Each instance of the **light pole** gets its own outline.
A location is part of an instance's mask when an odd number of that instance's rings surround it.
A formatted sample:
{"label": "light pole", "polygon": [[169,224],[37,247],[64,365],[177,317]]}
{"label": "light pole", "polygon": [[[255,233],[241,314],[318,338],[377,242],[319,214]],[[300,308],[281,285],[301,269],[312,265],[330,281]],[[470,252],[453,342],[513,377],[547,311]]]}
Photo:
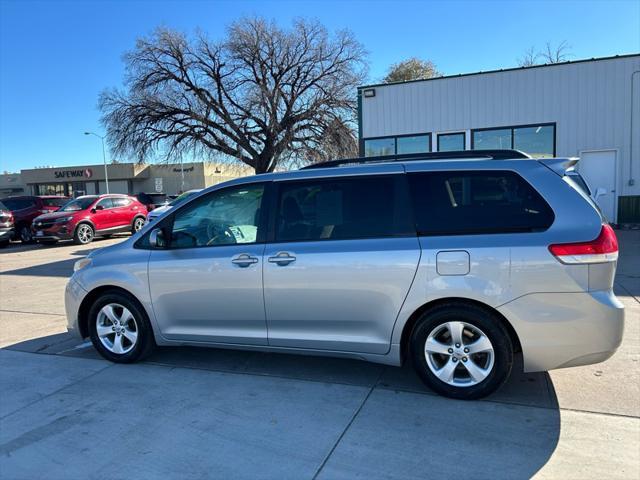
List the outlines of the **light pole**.
{"label": "light pole", "polygon": [[84,135],[93,135],[101,139],[102,145],[103,156],[104,168],[105,177],[106,193],[109,194],[108,176],[107,167],[105,148],[104,141],[104,136],[101,136],[93,132],[84,132]]}

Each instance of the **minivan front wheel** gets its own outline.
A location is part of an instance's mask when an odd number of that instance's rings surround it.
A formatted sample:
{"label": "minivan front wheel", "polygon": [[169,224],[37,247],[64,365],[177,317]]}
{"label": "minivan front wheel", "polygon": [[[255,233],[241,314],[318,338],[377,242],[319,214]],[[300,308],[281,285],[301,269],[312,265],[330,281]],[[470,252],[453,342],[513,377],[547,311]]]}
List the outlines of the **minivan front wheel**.
{"label": "minivan front wheel", "polygon": [[417,372],[426,385],[438,393],[449,397],[461,399],[477,399],[493,393],[505,382],[511,372],[513,361],[513,347],[509,336],[498,317],[490,312],[476,306],[451,304],[439,306],[427,312],[418,320],[411,339],[411,350],[414,366]]}
{"label": "minivan front wheel", "polygon": [[90,338],[95,348],[105,359],[119,363],[131,363],[146,357],[153,350],[155,343],[149,321],[144,311],[135,300],[121,292],[109,292],[98,298],[90,308],[88,317]]}

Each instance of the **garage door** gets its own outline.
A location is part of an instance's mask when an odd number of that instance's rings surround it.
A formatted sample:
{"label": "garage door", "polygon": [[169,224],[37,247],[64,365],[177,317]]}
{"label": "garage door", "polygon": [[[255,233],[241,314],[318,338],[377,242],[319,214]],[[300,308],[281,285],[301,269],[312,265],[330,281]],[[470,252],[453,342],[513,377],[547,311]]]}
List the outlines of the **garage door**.
{"label": "garage door", "polygon": [[[114,193],[127,194],[129,193],[128,188],[128,180],[123,180],[113,181],[109,180],[109,193]],[[106,186],[104,181],[99,181],[99,190],[101,194],[106,193]]]}

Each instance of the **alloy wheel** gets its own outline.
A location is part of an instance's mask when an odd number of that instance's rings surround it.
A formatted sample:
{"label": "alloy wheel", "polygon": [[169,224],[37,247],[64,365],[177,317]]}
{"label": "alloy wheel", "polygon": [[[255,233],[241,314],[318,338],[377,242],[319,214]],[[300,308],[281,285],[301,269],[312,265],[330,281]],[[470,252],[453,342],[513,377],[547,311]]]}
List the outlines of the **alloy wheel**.
{"label": "alloy wheel", "polygon": [[474,325],[461,321],[451,321],[435,327],[429,334],[425,342],[424,350],[427,366],[436,377],[446,384],[458,387],[467,387],[477,385],[488,377],[493,368],[495,357],[492,343],[484,332]]}
{"label": "alloy wheel", "polygon": [[144,225],[145,221],[143,218],[136,218],[134,222],[134,232],[138,232]]}
{"label": "alloy wheel", "polygon": [[78,232],[77,234],[79,239],[83,244],[85,243],[89,243],[93,238],[93,230],[89,225],[83,224],[78,227]]}
{"label": "alloy wheel", "polygon": [[110,303],[101,308],[96,319],[96,330],[98,338],[104,347],[109,351],[115,354],[121,355],[130,352],[135,346],[138,339],[139,329],[135,318],[131,312],[125,307],[117,303]]}

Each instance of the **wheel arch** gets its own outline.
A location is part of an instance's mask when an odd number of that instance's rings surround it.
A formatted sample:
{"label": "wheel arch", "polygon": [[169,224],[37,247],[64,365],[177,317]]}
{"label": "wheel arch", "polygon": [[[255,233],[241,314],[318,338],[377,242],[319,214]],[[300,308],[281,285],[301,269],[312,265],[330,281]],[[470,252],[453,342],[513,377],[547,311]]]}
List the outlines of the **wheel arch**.
{"label": "wheel arch", "polygon": [[73,232],[74,230],[74,235],[80,225],[85,224],[91,226],[94,231],[94,234],[96,231],[96,227],[94,223],[90,220],[85,218],[78,221],[75,226]]}
{"label": "wheel arch", "polygon": [[505,316],[496,309],[482,302],[471,299],[459,297],[446,297],[433,300],[422,305],[411,314],[403,327],[400,343],[400,353],[402,363],[408,356],[411,335],[418,320],[425,313],[437,307],[444,305],[465,305],[478,307],[496,316],[501,322],[507,331],[514,348],[514,352],[521,352],[522,348],[519,338],[514,328]]}
{"label": "wheel arch", "polygon": [[115,292],[123,294],[127,296],[139,306],[142,311],[148,314],[142,303],[138,300],[134,294],[124,288],[114,285],[102,285],[91,290],[83,299],[78,310],[78,329],[83,339],[89,337],[89,326],[88,317],[89,311],[96,299],[108,292]]}

